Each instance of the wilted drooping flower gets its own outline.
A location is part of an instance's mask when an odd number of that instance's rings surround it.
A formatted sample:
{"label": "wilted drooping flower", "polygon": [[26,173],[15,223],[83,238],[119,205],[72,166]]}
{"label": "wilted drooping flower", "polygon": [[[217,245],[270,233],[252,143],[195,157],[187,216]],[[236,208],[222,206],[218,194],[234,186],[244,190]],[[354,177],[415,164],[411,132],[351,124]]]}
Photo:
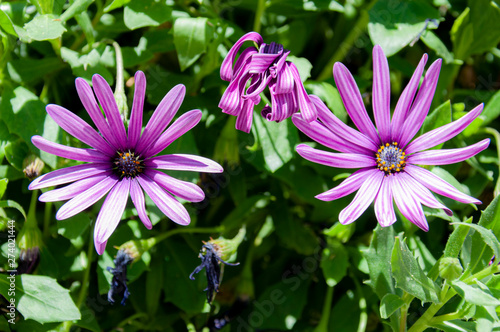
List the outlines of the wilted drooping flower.
{"label": "wilted drooping flower", "polygon": [[410,81],[399,99],[391,120],[390,103],[390,86],[388,62],[380,46],[376,45],[373,51],[373,109],[376,128],[367,113],[361,95],[353,77],[345,66],[339,63],[334,64],[334,78],[347,111],[359,131],[351,128],[342,122],[315,96],[310,96],[318,111],[318,120],[311,123],[306,122],[301,115],[297,114],[292,118],[295,125],[304,133],[319,143],[340,153],[334,153],[316,149],[304,144],[297,146],[297,152],[307,160],[332,167],[347,168],[360,168],[338,186],[315,197],[327,201],[335,200],[357,191],[353,201],[339,214],[339,221],[343,224],[354,222],[374,200],[375,215],[382,226],[389,226],[396,221],[393,200],[406,218],[425,231],[429,230],[422,206],[442,209],[449,215],[453,215],[451,211],[434,197],[431,191],[464,203],[482,204],[480,201],[461,192],[445,181],[428,170],[416,165],[445,165],[463,161],[486,149],[489,144],[489,138],[465,148],[433,150],[425,151],[449,140],[465,129],[482,112],[483,104],[478,106],[461,118],[424,134],[412,141],[422,125],[428,113],[435,90],[441,65],[441,59],[434,62],[428,70],[417,94],[416,94],[428,55],[422,58]]}
{"label": "wilted drooping flower", "polygon": [[[220,101],[219,106],[223,112],[237,117],[236,128],[248,133],[251,129],[254,106],[260,102],[260,94],[268,85],[271,98],[271,106],[266,105],[262,111],[262,115],[268,120],[280,122],[300,110],[305,121],[312,121],[316,119],[316,112],[303,86],[298,70],[294,64],[285,60],[290,52],[284,49],[282,45],[276,43],[264,44],[261,36],[255,32],[250,32],[239,39],[230,50],[221,66],[220,75],[223,80],[230,82]],[[254,41],[259,48],[251,47],[245,49],[234,63],[237,54],[244,41]]]}
{"label": "wilted drooping flower", "polygon": [[108,293],[108,301],[113,304],[115,303],[114,297],[118,295],[122,297],[121,305],[125,305],[126,300],[130,294],[128,290],[127,284],[127,266],[135,259],[125,250],[120,249],[117,254],[114,260],[115,268],[107,267],[107,270],[113,274],[111,285],[110,289]]}
{"label": "wilted drooping flower", "polygon": [[198,202],[204,200],[204,193],[197,185],[176,179],[158,170],[176,170],[220,173],[224,170],[220,165],[209,159],[193,155],[177,154],[155,156],[177,139],[196,125],[201,120],[201,110],[193,110],[181,115],[169,128],[165,130],[179,109],[185,94],[185,86],[176,85],[161,101],[143,130],[143,109],[146,85],[145,74],[139,71],[135,76],[135,91],[130,120],[127,133],[111,89],[105,79],[98,74],[92,77],[93,91],[87,82],[81,78],[76,79],[77,92],[84,106],[97,128],[99,132],[73,113],[58,105],[47,105],[47,111],[59,126],[71,135],[93,148],[86,149],[70,147],[51,142],[39,136],[33,136],[32,141],[35,146],[44,151],[65,158],[81,161],[88,163],[54,171],[38,178],[29,185],[30,190],[68,184],[64,187],[43,193],[39,199],[45,202],[68,200],[57,212],[56,219],[61,220],[69,218],[84,210],[108,194],[97,217],[94,233],[95,248],[99,254],[103,253],[108,239],[116,228],[121,218],[127,202],[129,194],[140,218],[146,228],[151,229],[152,224],[146,212],[144,190],[163,213],[173,221],[181,225],[190,224],[190,217],[185,207],[171,195],[174,195],[190,202]]}

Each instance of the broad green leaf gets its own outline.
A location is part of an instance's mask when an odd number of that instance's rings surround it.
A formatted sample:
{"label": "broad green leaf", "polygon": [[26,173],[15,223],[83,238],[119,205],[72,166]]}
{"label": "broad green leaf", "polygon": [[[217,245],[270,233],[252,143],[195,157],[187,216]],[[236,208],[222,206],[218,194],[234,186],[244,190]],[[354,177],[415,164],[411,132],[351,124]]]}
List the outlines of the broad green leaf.
{"label": "broad green leaf", "polygon": [[14,82],[21,83],[28,83],[39,79],[43,77],[44,75],[52,73],[64,67],[64,64],[58,58],[52,57],[53,58],[47,57],[48,58],[36,59],[18,59],[11,61],[7,63],[7,68],[10,76]]}
{"label": "broad green leaf", "polygon": [[[40,323],[58,322],[81,319],[80,313],[70,296],[68,290],[59,285],[55,279],[49,277],[43,276],[24,274],[15,278],[15,293],[16,307],[25,319],[32,319]],[[4,297],[9,298],[8,294],[10,282],[3,276],[0,280],[0,292]]]}
{"label": "broad green leaf", "polygon": [[279,123],[270,122],[266,120],[255,112],[254,111],[253,117],[254,123],[252,127],[252,130],[259,141],[265,163],[264,167],[272,173],[273,173],[282,167],[294,157],[295,153],[294,149],[299,140],[296,127],[289,121],[283,121]]}
{"label": "broad green leaf", "polygon": [[14,28],[14,26],[9,16],[2,10],[0,10],[0,27],[6,32],[16,37],[18,37],[18,36]]}
{"label": "broad green leaf", "polygon": [[114,74],[111,73],[108,68],[115,66],[115,56],[114,51],[110,45],[100,45],[98,48],[94,49],[89,54],[81,54],[68,48],[64,47],[61,48],[61,58],[65,61],[69,63],[75,76],[84,78],[90,83],[93,75],[98,74],[104,77],[112,87],[114,83]]}
{"label": "broad green leaf", "polygon": [[155,0],[135,0],[126,4],[124,8],[124,23],[131,31],[142,27],[151,26],[157,26],[171,19],[171,15],[172,11],[171,7],[167,5],[165,1]]}
{"label": "broad green leaf", "polygon": [[153,58],[153,53],[148,50],[148,42],[146,38],[141,38],[138,45],[135,47],[124,47],[121,49],[123,58],[123,64],[125,68],[133,67],[146,62]]}
{"label": "broad green leaf", "polygon": [[387,319],[388,318],[397,310],[406,303],[398,296],[394,294],[388,293],[382,298],[380,306],[380,314],[383,319]]}
{"label": "broad green leaf", "polygon": [[325,82],[319,82],[309,81],[304,84],[304,86],[310,93],[315,95],[322,99],[335,116],[337,116],[341,121],[346,122],[348,117],[343,103],[340,94],[336,88],[329,83]]}
{"label": "broad green leaf", "polygon": [[119,8],[130,2],[132,0],[112,0],[111,3],[104,8],[104,13],[106,13],[118,8]]}
{"label": "broad green leaf", "polygon": [[450,33],[453,44],[454,55],[457,59],[466,60],[469,56],[482,53],[488,51],[497,45],[500,40],[500,8],[496,2],[488,0],[468,1],[468,6],[455,21]]}
{"label": "broad green leaf", "polygon": [[446,64],[450,64],[453,63],[458,64],[462,64],[462,61],[454,59],[453,55],[448,50],[445,44],[440,40],[438,36],[429,30],[425,30],[420,37],[424,44],[435,51],[437,55],[443,59]]}
{"label": "broad green leaf", "polygon": [[4,122],[4,121],[0,120],[0,163],[2,162],[5,155],[5,146],[10,143],[10,142],[16,138],[15,135],[11,135],[8,128]]}
{"label": "broad green leaf", "polygon": [[439,19],[439,12],[425,1],[410,1],[400,2],[378,1],[369,11],[370,21],[368,25],[368,31],[373,44],[379,44],[382,48],[386,56],[388,57],[396,53],[408,44],[427,28],[435,28],[434,23],[425,20],[432,19]]}
{"label": "broad green leaf", "polygon": [[41,10],[40,14],[52,14],[54,4],[54,0],[34,0],[33,3]]}
{"label": "broad green leaf", "polygon": [[424,272],[404,241],[401,241],[399,237],[396,237],[394,247],[392,254],[391,261],[393,276],[396,281],[396,286],[401,289],[425,302],[439,302],[439,295],[440,289]]}
{"label": "broad green leaf", "polygon": [[209,33],[211,29],[207,26],[208,19],[200,17],[198,18],[179,18],[175,21],[173,29],[174,42],[177,52],[181,71],[183,71],[194,63],[206,50],[210,37]]}
{"label": "broad green leaf", "polygon": [[287,57],[287,61],[289,61],[293,63],[297,68],[302,82],[305,82],[311,75],[312,65],[308,59],[301,57],[297,57],[290,55]]}
{"label": "broad green leaf", "polygon": [[7,178],[5,178],[0,180],[0,199],[2,198],[5,192],[7,185],[9,181]]}
{"label": "broad green leaf", "polygon": [[66,30],[63,25],[60,19],[56,19],[56,17],[52,15],[47,14],[38,16],[24,26],[29,37],[34,40],[40,41],[53,39],[61,37]]}
{"label": "broad green leaf", "polygon": [[0,201],[0,208],[13,208],[19,211],[23,216],[26,220],[26,214],[22,206],[16,202],[12,200],[2,200],[4,201]]}
{"label": "broad green leaf", "polygon": [[328,239],[328,243],[327,247],[323,249],[321,261],[320,265],[322,269],[326,282],[330,288],[336,285],[346,276],[349,263],[348,257],[348,253],[343,244],[339,241],[335,239]]}
{"label": "broad green leaf", "polygon": [[483,111],[480,116],[483,120],[483,126],[487,125],[500,116],[500,91],[496,92],[486,104]]}
{"label": "broad green leaf", "polygon": [[395,234],[392,227],[385,227],[383,228],[379,225],[377,225],[374,231],[371,243],[369,249],[363,252],[363,255],[367,261],[369,270],[370,280],[364,282],[369,285],[381,300],[388,293],[396,294],[396,290],[395,288],[391,270],[391,252],[393,251]]}
{"label": "broad green leaf", "polygon": [[458,280],[454,280],[451,284],[454,290],[463,298],[469,303],[481,306],[496,306],[500,305],[500,300],[492,296],[491,293],[486,292],[476,285],[470,285]]}
{"label": "broad green leaf", "polygon": [[18,139],[19,140],[9,142],[5,147],[4,152],[5,150],[5,156],[8,162],[14,167],[18,170],[22,171],[24,168],[23,164],[24,160],[29,154],[29,148],[22,140]]}

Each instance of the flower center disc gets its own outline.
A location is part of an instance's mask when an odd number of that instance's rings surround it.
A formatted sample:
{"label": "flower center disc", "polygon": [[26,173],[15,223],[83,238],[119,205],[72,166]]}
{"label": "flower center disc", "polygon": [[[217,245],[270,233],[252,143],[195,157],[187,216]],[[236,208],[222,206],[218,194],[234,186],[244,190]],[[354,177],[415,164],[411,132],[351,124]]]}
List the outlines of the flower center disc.
{"label": "flower center disc", "polygon": [[130,152],[118,152],[118,154],[115,158],[114,162],[115,166],[114,170],[118,176],[123,177],[131,178],[135,177],[140,173],[141,173],[144,167],[143,161],[138,158],[140,157],[135,157],[134,153],[129,151]]}
{"label": "flower center disc", "polygon": [[378,168],[386,173],[386,175],[393,173],[399,172],[404,169],[406,163],[405,158],[406,158],[405,153],[402,149],[398,148],[398,142],[392,142],[392,144],[387,143],[379,148],[378,152],[376,155]]}

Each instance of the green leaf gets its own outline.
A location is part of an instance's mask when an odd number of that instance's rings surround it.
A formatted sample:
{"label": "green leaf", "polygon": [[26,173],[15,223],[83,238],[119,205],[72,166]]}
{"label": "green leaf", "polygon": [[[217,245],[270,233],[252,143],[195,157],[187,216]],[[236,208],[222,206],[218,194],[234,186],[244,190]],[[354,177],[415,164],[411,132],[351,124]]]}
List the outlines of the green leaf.
{"label": "green leaf", "polygon": [[320,265],[322,269],[326,282],[328,286],[333,287],[339,283],[347,274],[347,268],[349,264],[348,257],[348,253],[343,244],[339,241],[335,239],[328,239],[328,243],[327,247],[323,249],[322,253],[322,257]]}
{"label": "green leaf", "polygon": [[494,1],[486,0],[468,1],[468,6],[455,21],[450,33],[455,57],[462,60],[465,60],[472,55],[485,52],[497,46],[500,41],[500,8]]}
{"label": "green leaf", "polygon": [[427,28],[435,27],[433,23],[427,23],[426,20],[431,19],[439,19],[439,12],[425,1],[409,1],[394,3],[386,1],[378,1],[369,11],[370,21],[368,25],[368,31],[373,44],[379,44],[382,48],[386,56],[388,57],[396,53],[407,45]]}
{"label": "green leaf", "polygon": [[93,1],[94,0],[75,0],[66,10],[60,17],[60,20],[65,23],[68,20],[72,18],[76,15],[85,11],[86,11],[89,6]]}
{"label": "green leaf", "polygon": [[101,74],[111,86],[114,84],[114,75],[108,69],[108,67],[115,67],[115,56],[114,51],[110,45],[100,45],[98,48],[94,49],[89,54],[81,54],[68,48],[64,47],[61,48],[61,57],[64,61],[68,62],[72,69],[74,75],[86,79],[90,84],[93,74]]}
{"label": "green leaf", "polygon": [[425,302],[433,302],[438,303],[440,299],[438,295],[440,291],[439,287],[428,277],[426,275],[404,241],[401,241],[399,237],[396,237],[394,247],[392,254],[391,261],[393,276],[396,281],[396,286],[401,289]]}
{"label": "green leaf", "polygon": [[108,12],[118,8],[122,7],[126,4],[127,4],[132,0],[112,0],[112,2],[104,8],[104,13],[108,13]]}
{"label": "green leaf", "polygon": [[341,121],[346,122],[348,117],[343,103],[340,94],[336,88],[329,83],[325,82],[317,82],[309,81],[304,84],[304,86],[309,92],[317,96],[324,101],[333,114],[338,117]]}
{"label": "green leaf", "polygon": [[157,312],[158,306],[160,302],[161,290],[161,285],[163,285],[163,265],[164,261],[162,256],[158,259],[153,258],[151,262],[150,269],[146,276],[146,308],[149,315],[152,316]]}
{"label": "green leaf", "polygon": [[[74,320],[80,319],[80,313],[70,296],[68,290],[59,285],[55,279],[49,277],[43,276],[23,274],[15,277],[15,294],[14,296],[17,310],[22,314],[25,319],[32,319],[40,323],[58,322]],[[7,298],[13,297],[8,295],[10,284],[9,280],[0,277],[0,293]]]}
{"label": "green leaf", "polygon": [[8,72],[13,81],[19,83],[27,83],[32,82],[41,78],[47,74],[55,72],[64,67],[64,65],[58,58],[52,57],[48,57],[40,59],[19,59],[8,62],[7,65]]}
{"label": "green leaf", "polygon": [[486,292],[476,285],[470,285],[458,280],[454,280],[451,284],[454,290],[463,298],[468,302],[475,305],[484,306],[496,306],[500,305],[500,300],[491,295],[491,293]]}
{"label": "green leaf", "polygon": [[18,35],[15,30],[14,27],[14,26],[9,16],[3,11],[5,10],[0,10],[0,26],[3,30],[9,34],[14,35],[12,36],[18,37]]}
{"label": "green leaf", "polygon": [[363,252],[363,255],[367,261],[369,269],[370,280],[366,281],[366,282],[374,291],[381,300],[387,293],[395,294],[396,292],[391,270],[391,252],[393,251],[395,234],[392,227],[385,227],[383,228],[379,225],[377,225],[374,231],[371,243],[369,249]]}
{"label": "green leaf", "polygon": [[26,221],[26,214],[22,206],[16,202],[12,200],[2,200],[4,201],[0,201],[0,208],[12,208],[16,209],[22,214]]}
{"label": "green leaf", "polygon": [[406,303],[398,296],[394,294],[389,293],[384,296],[381,301],[380,308],[380,314],[383,319],[387,319],[388,318],[397,310]]}
{"label": "green leaf", "polygon": [[181,71],[183,71],[194,63],[206,50],[210,38],[209,33],[210,30],[207,25],[208,19],[200,17],[198,18],[178,18],[175,22],[173,28],[173,34],[174,38],[173,41],[177,51]]}
{"label": "green leaf", "polygon": [[253,118],[254,123],[252,130],[257,138],[262,149],[262,152],[265,163],[264,167],[269,171],[273,173],[279,169],[293,158],[295,154],[294,151],[295,146],[299,141],[297,130],[290,121],[283,121],[279,123],[270,122],[266,120],[254,111]]}
{"label": "green leaf", "polygon": [[302,82],[305,82],[311,75],[312,65],[308,59],[301,57],[297,57],[291,55],[287,56],[287,61],[289,61],[293,63],[297,68]]}
{"label": "green leaf", "polygon": [[28,37],[34,40],[41,41],[45,40],[49,40],[61,37],[66,30],[63,25],[62,22],[53,15],[46,14],[44,15],[36,16],[35,18],[24,26],[26,30]]}
{"label": "green leaf", "polygon": [[5,156],[9,163],[18,170],[22,171],[24,169],[23,164],[24,159],[28,156],[29,152],[29,148],[22,140],[18,139],[19,140],[9,142],[5,147]]}
{"label": "green leaf", "polygon": [[7,185],[9,181],[7,178],[5,178],[0,180],[0,199],[2,198],[5,192]]}
{"label": "green leaf", "polygon": [[500,91],[497,91],[490,99],[486,104],[483,111],[480,116],[483,120],[483,126],[487,125],[500,116]]}
{"label": "green leaf", "polygon": [[462,60],[455,60],[453,55],[448,50],[445,44],[440,40],[438,36],[431,31],[426,29],[420,37],[424,44],[435,51],[438,56],[442,58],[446,64],[462,64]]}
{"label": "green leaf", "polygon": [[[454,224],[457,225],[447,241],[446,246],[444,252],[444,257],[454,258],[458,257],[459,253],[463,248],[466,237],[469,232],[469,228],[464,225],[460,224]],[[465,221],[465,223],[472,223],[472,217]]]}
{"label": "green leaf", "polygon": [[139,44],[135,47],[122,47],[123,64],[125,68],[133,67],[146,62],[153,58],[153,53],[148,50],[148,40],[144,37],[139,40]]}
{"label": "green leaf", "polygon": [[124,22],[127,27],[132,30],[148,26],[157,26],[171,19],[172,10],[170,6],[167,5],[165,1],[153,0],[134,0],[124,6]]}

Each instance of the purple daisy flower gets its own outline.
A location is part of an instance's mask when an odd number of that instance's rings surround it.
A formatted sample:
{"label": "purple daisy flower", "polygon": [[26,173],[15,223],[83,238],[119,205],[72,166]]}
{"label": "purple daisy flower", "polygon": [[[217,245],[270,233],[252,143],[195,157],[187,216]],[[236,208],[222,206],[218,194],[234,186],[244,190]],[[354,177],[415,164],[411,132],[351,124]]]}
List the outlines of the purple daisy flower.
{"label": "purple daisy flower", "polygon": [[479,105],[460,119],[426,133],[412,141],[422,125],[428,113],[437,84],[441,63],[440,58],[430,66],[417,94],[416,94],[428,55],[424,55],[407,86],[399,99],[391,120],[390,105],[390,83],[388,62],[380,46],[376,45],[373,50],[373,112],[378,131],[367,114],[361,95],[352,75],[344,65],[336,63],[333,70],[335,81],[349,116],[359,131],[348,126],[335,117],[318,97],[310,96],[318,112],[318,120],[310,123],[306,122],[300,114],[295,114],[291,119],[301,131],[319,143],[340,153],[334,153],[315,149],[305,144],[298,145],[296,150],[301,156],[310,161],[332,167],[347,168],[360,168],[337,186],[315,197],[321,200],[328,201],[335,200],[357,191],[353,201],[339,214],[339,221],[343,224],[353,223],[367,208],[374,200],[374,208],[377,219],[381,226],[391,226],[396,220],[393,201],[405,217],[423,230],[428,231],[428,224],[421,205],[442,209],[450,216],[453,212],[437,200],[430,191],[464,203],[482,204],[480,201],[461,192],[445,181],[419,165],[444,165],[463,161],[475,155],[489,146],[489,139],[485,139],[480,142],[464,148],[423,151],[436,146],[454,137],[466,128],[482,112],[483,104]]}
{"label": "purple daisy flower", "polygon": [[[304,88],[298,70],[294,64],[285,60],[290,52],[284,49],[282,45],[276,43],[264,44],[261,36],[255,32],[250,32],[243,36],[235,43],[222,63],[220,71],[221,79],[230,82],[220,101],[219,106],[223,112],[237,117],[236,128],[246,132],[250,132],[254,106],[260,102],[260,94],[268,85],[270,93],[272,106],[266,105],[262,111],[262,116],[269,121],[279,122],[289,117],[300,109],[305,120],[310,122],[316,119],[316,112],[309,97]],[[249,47],[243,51],[233,66],[236,55],[244,41],[253,41],[258,45],[258,49],[254,47]]]}
{"label": "purple daisy flower", "polygon": [[[39,136],[33,136],[32,141],[35,146],[44,151],[58,156],[88,163],[53,171],[37,178],[28,187],[32,190],[66,184],[64,187],[46,192],[40,196],[39,200],[45,202],[68,200],[57,212],[56,219],[63,220],[75,215],[84,210],[108,194],[97,217],[94,233],[94,241],[97,252],[102,255],[108,239],[116,228],[121,218],[129,196],[137,210],[139,217],[148,230],[152,228],[152,224],[146,212],[144,190],[164,214],[177,224],[186,225],[190,223],[190,217],[184,206],[174,198],[171,194],[191,202],[198,202],[204,200],[204,192],[195,184],[176,179],[156,169],[219,173],[223,171],[222,167],[214,161],[194,155],[176,154],[155,156],[178,138],[195,126],[201,120],[201,110],[192,110],[182,115],[166,130],[165,129],[178,111],[185,94],[185,86],[178,85],[171,89],[158,106],[141,135],[146,84],[145,74],[139,71],[135,74],[135,90],[130,120],[127,133],[111,89],[105,79],[99,75],[94,75],[92,79],[94,93],[86,81],[81,78],[76,78],[76,88],[83,105],[95,124],[99,132],[73,113],[58,105],[48,105],[46,109],[55,122],[68,133],[93,148],[85,149],[70,147],[51,142]],[[104,112],[103,116],[99,104]]]}

